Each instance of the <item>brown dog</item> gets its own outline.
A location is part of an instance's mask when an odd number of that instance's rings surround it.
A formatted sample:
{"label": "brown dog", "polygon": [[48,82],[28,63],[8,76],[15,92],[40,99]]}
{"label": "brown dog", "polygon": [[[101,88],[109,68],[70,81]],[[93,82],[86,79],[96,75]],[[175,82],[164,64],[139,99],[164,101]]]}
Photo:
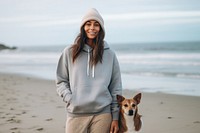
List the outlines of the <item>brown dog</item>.
{"label": "brown dog", "polygon": [[119,133],[131,132],[132,133],[134,131],[139,131],[141,129],[142,123],[141,119],[141,115],[139,115],[138,110],[138,106],[136,106],[140,103],[141,97],[141,93],[139,93],[131,99],[127,99],[122,96],[118,95],[117,96],[117,100],[120,106],[119,123]]}

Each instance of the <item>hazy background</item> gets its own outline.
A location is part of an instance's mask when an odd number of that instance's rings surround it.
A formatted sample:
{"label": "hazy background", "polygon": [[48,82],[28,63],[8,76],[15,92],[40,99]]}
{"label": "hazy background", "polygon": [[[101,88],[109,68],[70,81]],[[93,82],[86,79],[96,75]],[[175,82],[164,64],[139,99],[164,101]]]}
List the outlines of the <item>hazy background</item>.
{"label": "hazy background", "polygon": [[27,45],[25,46],[34,45],[48,45],[71,44],[79,31],[79,27],[82,17],[90,7],[95,7],[101,13],[105,21],[106,33],[106,39],[110,44],[119,43],[146,42],[155,42],[200,41],[200,0],[101,0],[97,1],[91,0],[21,0],[0,0],[0,43],[4,43],[8,45],[16,46]]}
{"label": "hazy background", "polygon": [[98,0],[70,0],[72,1],[64,0],[0,0],[0,42],[10,46],[16,46],[19,48],[13,51],[5,50],[0,51],[0,72],[24,74],[52,80],[56,80],[56,67],[61,53],[63,49],[73,43],[75,38],[79,32],[80,24],[82,18],[89,8],[95,7],[101,14],[105,22],[106,36],[105,40],[109,43],[110,47],[115,51],[119,61],[122,75],[123,88],[139,91],[152,92],[160,92],[200,96],[200,6],[200,0]]}

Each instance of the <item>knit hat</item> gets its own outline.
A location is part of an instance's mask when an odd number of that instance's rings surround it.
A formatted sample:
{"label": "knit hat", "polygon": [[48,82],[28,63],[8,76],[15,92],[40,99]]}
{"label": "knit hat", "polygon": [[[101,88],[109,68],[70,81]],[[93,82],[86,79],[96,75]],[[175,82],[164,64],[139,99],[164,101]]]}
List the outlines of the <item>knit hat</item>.
{"label": "knit hat", "polygon": [[95,8],[92,8],[89,10],[88,11],[83,18],[81,22],[80,28],[81,27],[86,23],[86,22],[90,20],[94,20],[98,21],[104,33],[105,33],[104,25],[104,21],[102,17],[99,13]]}

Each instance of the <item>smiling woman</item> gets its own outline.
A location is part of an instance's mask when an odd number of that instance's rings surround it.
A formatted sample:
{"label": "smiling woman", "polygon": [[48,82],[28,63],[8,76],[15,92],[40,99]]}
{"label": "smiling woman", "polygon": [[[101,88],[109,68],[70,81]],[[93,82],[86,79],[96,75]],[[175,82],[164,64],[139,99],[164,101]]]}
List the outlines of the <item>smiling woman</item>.
{"label": "smiling woman", "polygon": [[122,93],[121,78],[121,74],[118,61],[116,56],[114,52],[110,49],[108,45],[104,40],[105,32],[103,19],[99,13],[96,9],[92,8],[86,14],[83,18],[81,24],[80,28],[80,32],[76,38],[74,44],[70,47],[65,48],[62,54],[58,63],[57,70],[57,78],[56,82],[58,95],[63,98],[63,100],[66,104],[67,112],[66,133],[72,132],[75,133],[86,133],[90,132],[101,133],[105,133],[110,132],[117,133],[118,129],[118,125],[119,109],[116,97],[116,95]]}

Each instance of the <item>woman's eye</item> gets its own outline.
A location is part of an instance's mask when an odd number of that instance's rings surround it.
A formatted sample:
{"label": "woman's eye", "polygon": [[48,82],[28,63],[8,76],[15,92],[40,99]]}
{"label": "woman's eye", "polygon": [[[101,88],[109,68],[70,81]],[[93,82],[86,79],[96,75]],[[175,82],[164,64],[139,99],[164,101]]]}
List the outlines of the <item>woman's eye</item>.
{"label": "woman's eye", "polygon": [[96,23],[93,25],[98,26],[99,26],[99,23]]}
{"label": "woman's eye", "polygon": [[90,23],[86,23],[85,25],[90,26],[91,24]]}

